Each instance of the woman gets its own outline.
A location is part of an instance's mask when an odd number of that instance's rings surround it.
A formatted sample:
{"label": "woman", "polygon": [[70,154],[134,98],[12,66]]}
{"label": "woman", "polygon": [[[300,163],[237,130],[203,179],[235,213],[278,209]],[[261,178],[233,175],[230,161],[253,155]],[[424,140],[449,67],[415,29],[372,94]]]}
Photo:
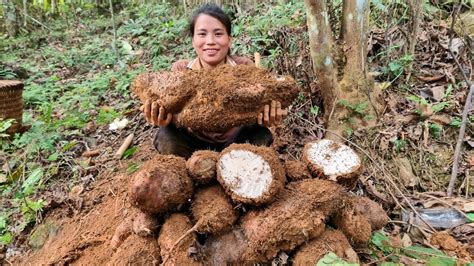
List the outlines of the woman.
{"label": "woman", "polygon": [[[162,154],[172,154],[188,158],[197,150],[210,149],[219,151],[233,143],[247,143],[269,146],[273,141],[272,135],[267,127],[279,124],[284,117],[280,102],[272,101],[271,105],[266,105],[259,114],[255,125],[230,128],[227,132],[191,132],[184,128],[178,128],[172,124],[172,114],[167,112],[164,107],[159,107],[157,103],[148,100],[144,106],[145,117],[148,122],[160,128],[154,139],[154,147]],[[249,65],[254,63],[249,58],[229,55],[232,41],[231,36],[231,20],[216,4],[206,4],[194,13],[190,23],[190,31],[192,38],[192,44],[198,57],[192,60],[182,60],[175,62],[172,66],[172,71],[180,71],[204,69],[210,69],[225,64],[234,65],[245,64]]]}

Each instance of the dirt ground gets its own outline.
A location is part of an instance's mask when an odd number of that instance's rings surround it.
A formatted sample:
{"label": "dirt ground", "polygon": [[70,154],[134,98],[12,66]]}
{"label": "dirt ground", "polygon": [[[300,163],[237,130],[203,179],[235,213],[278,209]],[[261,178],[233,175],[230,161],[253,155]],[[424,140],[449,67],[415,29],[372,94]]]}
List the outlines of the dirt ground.
{"label": "dirt ground", "polygon": [[[38,265],[55,264],[103,265],[108,264],[134,264],[138,263],[147,264],[159,261],[159,248],[156,238],[143,238],[132,234],[114,253],[109,247],[110,241],[117,226],[128,217],[133,208],[127,196],[127,190],[131,175],[126,173],[126,163],[117,173],[104,173],[93,186],[91,190],[80,195],[83,208],[77,209],[71,205],[67,208],[55,208],[42,223],[55,224],[59,228],[55,234],[50,234],[41,249],[31,251],[20,257],[16,257],[12,264],[19,265],[25,265],[33,262]],[[146,159],[155,152],[151,140],[143,143],[136,155],[134,161],[141,161]]]}

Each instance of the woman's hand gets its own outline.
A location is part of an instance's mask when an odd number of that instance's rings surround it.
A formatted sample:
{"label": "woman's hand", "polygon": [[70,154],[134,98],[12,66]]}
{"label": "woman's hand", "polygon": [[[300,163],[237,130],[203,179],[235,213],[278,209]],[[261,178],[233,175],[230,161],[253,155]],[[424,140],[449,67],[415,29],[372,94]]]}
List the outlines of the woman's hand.
{"label": "woman's hand", "polygon": [[162,107],[159,107],[157,102],[155,101],[151,101],[149,98],[142,107],[144,112],[146,121],[151,124],[155,126],[159,126],[164,127],[168,126],[171,123],[172,119],[172,115],[171,113],[167,113],[166,109]]}
{"label": "woman's hand", "polygon": [[281,108],[281,102],[272,100],[271,105],[265,105],[258,115],[258,117],[257,121],[259,125],[262,125],[266,127],[276,126],[280,124],[284,119],[287,115],[287,111]]}

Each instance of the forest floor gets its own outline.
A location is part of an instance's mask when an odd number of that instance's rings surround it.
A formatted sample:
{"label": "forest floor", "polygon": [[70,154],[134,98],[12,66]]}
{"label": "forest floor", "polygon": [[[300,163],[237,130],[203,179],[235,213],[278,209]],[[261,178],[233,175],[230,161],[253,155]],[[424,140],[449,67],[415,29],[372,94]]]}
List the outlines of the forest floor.
{"label": "forest floor", "polygon": [[[169,5],[158,6],[150,4],[143,6],[130,6],[117,11],[116,17],[118,38],[116,52],[112,49],[113,37],[109,14],[97,14],[92,10],[79,10],[67,19],[61,16],[46,22],[48,29],[31,25],[17,38],[0,37],[0,79],[20,79],[25,82],[24,101],[24,123],[32,126],[27,132],[9,139],[2,135],[10,121],[0,121],[0,207],[0,243],[7,262],[24,263],[70,263],[91,264],[122,263],[141,250],[145,264],[160,260],[152,256],[154,247],[145,248],[144,239],[133,238],[134,249],[113,252],[107,247],[115,228],[131,211],[126,192],[130,178],[155,152],[151,143],[156,129],[146,123],[139,109],[139,102],[130,94],[129,86],[132,79],[145,70],[167,70],[176,59],[192,58],[192,47],[186,33],[187,19]],[[385,108],[376,126],[347,132],[341,141],[353,147],[363,158],[365,170],[353,193],[367,196],[383,205],[391,220],[387,226],[374,234],[368,247],[357,251],[364,263],[430,263],[446,265],[469,262],[474,255],[474,215],[472,171],[474,167],[473,113],[469,115],[454,197],[446,196],[460,124],[460,119],[468,91],[453,54],[470,78],[472,71],[472,45],[462,30],[470,27],[456,25],[451,29],[451,6],[425,5],[414,56],[407,54],[409,28],[408,7],[401,2],[373,8],[368,60],[371,74],[384,92]],[[273,129],[275,141],[272,147],[279,152],[281,159],[300,159],[303,144],[324,137],[321,113],[321,99],[311,66],[306,30],[303,3],[289,4],[281,6],[260,5],[257,17],[254,10],[243,11],[234,20],[234,52],[246,56],[259,51],[263,57],[263,66],[279,73],[292,75],[299,81],[303,89],[282,126]],[[132,144],[120,161],[113,156],[125,138],[132,132],[135,136]],[[413,208],[442,224],[428,227],[413,214]],[[364,115],[364,108],[349,107],[355,115]],[[96,153],[91,157],[84,155],[85,151]],[[466,8],[461,8],[461,14],[469,14]],[[411,63],[414,71],[407,72]]]}

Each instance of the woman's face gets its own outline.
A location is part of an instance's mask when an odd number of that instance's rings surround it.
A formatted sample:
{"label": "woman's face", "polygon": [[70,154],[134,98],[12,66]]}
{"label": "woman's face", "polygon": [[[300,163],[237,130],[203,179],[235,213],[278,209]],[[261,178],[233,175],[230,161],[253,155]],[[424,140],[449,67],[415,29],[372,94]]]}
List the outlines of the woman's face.
{"label": "woman's face", "polygon": [[194,35],[192,38],[193,49],[194,48],[204,67],[213,67],[224,61],[231,46],[231,39],[224,26],[220,21],[213,17],[205,14],[200,14],[196,20],[194,28]]}

